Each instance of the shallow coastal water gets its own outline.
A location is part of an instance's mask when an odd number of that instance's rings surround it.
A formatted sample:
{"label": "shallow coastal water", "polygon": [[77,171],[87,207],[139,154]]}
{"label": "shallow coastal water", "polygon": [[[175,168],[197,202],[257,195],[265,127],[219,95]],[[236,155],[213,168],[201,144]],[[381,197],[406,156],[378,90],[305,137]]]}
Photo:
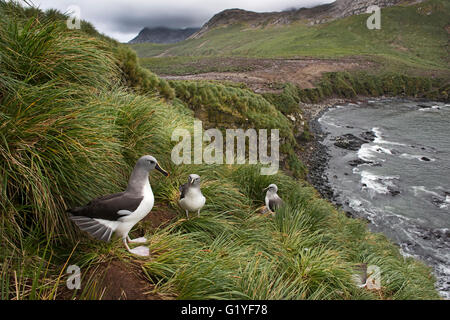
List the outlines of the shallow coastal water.
{"label": "shallow coastal water", "polygon": [[450,298],[450,105],[436,102],[419,102],[403,100],[384,99],[370,101],[366,103],[337,106],[324,113],[319,120],[322,131],[327,135],[322,143],[326,146],[330,157],[327,168],[324,172],[334,193],[334,200],[352,215],[369,220],[371,230],[385,234],[400,246],[403,254],[416,257],[433,267],[438,280],[438,288],[444,298]]}

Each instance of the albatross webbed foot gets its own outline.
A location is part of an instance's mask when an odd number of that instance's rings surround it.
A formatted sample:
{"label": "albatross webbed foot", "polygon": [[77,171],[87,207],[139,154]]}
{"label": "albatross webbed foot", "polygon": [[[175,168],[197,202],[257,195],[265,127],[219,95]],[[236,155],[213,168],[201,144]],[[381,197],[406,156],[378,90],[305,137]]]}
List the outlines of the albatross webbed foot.
{"label": "albatross webbed foot", "polygon": [[127,239],[129,243],[144,243],[149,242],[147,241],[149,240],[144,237],[139,238],[135,239],[132,240],[128,235]]}
{"label": "albatross webbed foot", "polygon": [[139,256],[146,257],[150,256],[150,250],[149,248],[144,246],[141,246],[130,250],[130,253],[134,254]]}
{"label": "albatross webbed foot", "polygon": [[127,250],[131,253],[138,256],[146,257],[150,256],[150,249],[147,247],[142,246],[132,249],[131,250],[127,243],[127,238],[125,238],[124,237],[123,242]]}

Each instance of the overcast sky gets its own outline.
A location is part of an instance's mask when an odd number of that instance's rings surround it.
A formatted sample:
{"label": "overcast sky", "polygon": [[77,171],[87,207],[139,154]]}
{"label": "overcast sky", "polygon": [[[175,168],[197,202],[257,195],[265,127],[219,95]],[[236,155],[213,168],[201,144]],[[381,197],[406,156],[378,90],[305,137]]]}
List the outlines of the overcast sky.
{"label": "overcast sky", "polygon": [[122,42],[126,42],[135,37],[142,28],[149,27],[163,26],[176,28],[195,27],[200,27],[215,14],[225,9],[236,8],[260,12],[275,11],[280,11],[293,8],[310,7],[321,4],[333,2],[333,0],[31,0],[34,4],[42,9],[56,8],[65,13],[71,5],[77,5],[81,11],[81,18],[90,22],[101,32]]}

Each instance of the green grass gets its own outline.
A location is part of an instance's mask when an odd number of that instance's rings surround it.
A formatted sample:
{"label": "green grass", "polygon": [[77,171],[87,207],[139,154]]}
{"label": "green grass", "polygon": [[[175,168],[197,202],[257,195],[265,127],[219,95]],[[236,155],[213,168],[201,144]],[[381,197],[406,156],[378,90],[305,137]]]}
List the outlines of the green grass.
{"label": "green grass", "polygon": [[[369,30],[366,26],[367,14],[354,16],[315,26],[308,26],[302,22],[282,27],[266,27],[258,29],[251,29],[245,24],[225,27],[211,30],[201,38],[170,45],[137,44],[131,46],[143,60],[145,66],[169,74],[168,61],[181,61],[183,65],[189,65],[189,56],[193,62],[199,61],[201,56],[210,59],[214,57],[290,58],[300,57],[331,58],[357,57],[376,62],[378,66],[374,72],[398,72],[415,76],[433,73],[449,77],[448,56],[448,34],[445,29],[450,19],[450,9],[447,1],[439,0],[430,0],[411,6],[399,6],[382,9],[382,30]],[[164,53],[164,57],[144,59],[150,57],[155,57]],[[172,67],[172,74],[179,74]],[[189,67],[184,72],[192,72]]]}
{"label": "green grass", "polygon": [[[169,156],[175,143],[171,140],[173,129],[182,127],[192,130],[194,115],[186,103],[187,93],[193,92],[191,107],[199,108],[210,98],[217,99],[221,107],[241,118],[246,111],[256,125],[284,125],[282,113],[263,98],[239,87],[202,84],[173,83],[174,89],[153,74],[143,72],[138,62],[115,42],[98,35],[93,31],[67,31],[56,12],[45,14],[37,10],[22,12],[18,6],[1,1],[0,7],[0,152],[0,234],[2,245],[0,249],[0,296],[4,299],[99,299],[103,293],[99,281],[91,273],[114,259],[128,266],[139,266],[158,294],[184,299],[438,299],[430,269],[420,262],[401,256],[398,249],[383,236],[370,233],[363,222],[348,218],[319,196],[305,181],[293,179],[281,172],[274,176],[261,176],[259,166],[193,165],[175,166]],[[137,158],[145,154],[153,154],[172,175],[167,179],[153,172],[150,177],[157,204],[177,214],[176,220],[164,228],[142,230],[151,241],[152,259],[139,259],[130,255],[118,241],[106,244],[91,240],[68,221],[65,210],[101,195],[122,190]],[[200,218],[185,219],[183,210],[177,204],[179,186],[193,171],[202,176],[202,189],[208,200]],[[382,291],[372,292],[357,288],[351,279],[353,265],[361,263],[376,264],[383,270]],[[258,210],[263,204],[263,187],[276,182],[287,205],[275,218],[260,215]],[[73,264],[80,266],[83,272],[82,292],[69,292],[65,289],[66,267]],[[272,119],[265,119],[263,112],[272,112]],[[245,110],[232,110],[236,104]]]}
{"label": "green grass", "polygon": [[294,150],[298,147],[294,134],[293,124],[283,113],[285,109],[276,104],[271,103],[262,96],[254,93],[250,89],[243,88],[238,85],[223,84],[203,81],[170,81],[170,83],[175,90],[176,97],[182,101],[189,108],[193,110],[195,116],[204,122],[205,128],[218,128],[223,130],[233,128],[256,129],[278,129],[280,132],[280,151],[287,157],[286,168],[290,170],[293,175],[298,178],[304,178],[306,174],[307,170],[303,163],[297,157]]}
{"label": "green grass", "polygon": [[299,110],[299,102],[308,103],[318,103],[326,99],[334,97],[340,97],[348,99],[355,98],[359,96],[398,96],[418,98],[425,98],[431,100],[437,100],[448,101],[450,89],[450,82],[442,79],[431,79],[427,77],[415,77],[403,75],[396,73],[386,73],[378,75],[374,75],[366,72],[328,72],[323,74],[322,78],[317,82],[315,88],[302,89],[291,83],[281,84],[282,92],[278,93],[264,93],[263,97],[272,104],[285,115],[293,114]]}
{"label": "green grass", "polygon": [[229,57],[225,59],[218,57],[200,57],[170,56],[168,57],[149,57],[140,59],[140,64],[144,67],[150,69],[159,75],[181,75],[214,72],[240,72],[251,71],[255,69],[252,59],[242,58],[235,58]]}
{"label": "green grass", "polygon": [[220,125],[222,127],[231,128],[235,126],[238,128],[255,128],[280,129],[280,135],[285,143],[293,144],[294,140],[290,123],[277,109],[261,96],[256,94],[249,90],[225,85],[208,82],[180,81],[171,81],[171,85],[175,88],[176,96],[192,108],[198,118],[202,118],[202,115],[206,113],[206,120],[213,124]]}

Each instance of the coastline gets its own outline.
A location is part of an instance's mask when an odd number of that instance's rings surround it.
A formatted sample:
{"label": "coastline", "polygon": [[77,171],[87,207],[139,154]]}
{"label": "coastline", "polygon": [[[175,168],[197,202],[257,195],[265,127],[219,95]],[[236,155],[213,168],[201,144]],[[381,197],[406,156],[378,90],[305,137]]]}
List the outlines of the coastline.
{"label": "coastline", "polygon": [[[317,190],[321,197],[329,201],[339,210],[343,210],[348,217],[367,221],[370,225],[370,220],[362,216],[356,212],[339,202],[338,197],[332,187],[325,172],[328,170],[330,160],[332,155],[328,147],[322,144],[322,143],[330,133],[323,130],[319,121],[323,115],[331,109],[336,108],[337,106],[351,103],[356,105],[360,105],[370,100],[375,100],[392,99],[395,97],[378,97],[374,98],[366,97],[360,97],[359,99],[326,101],[313,115],[308,121],[312,137],[311,141],[303,145],[308,149],[308,157],[303,156],[302,160],[307,165],[308,171],[307,181]],[[441,270],[434,263],[430,265],[430,260],[425,256],[418,255],[407,253],[401,245],[395,241],[391,239],[391,242],[397,246],[404,257],[412,257],[423,262],[433,268],[436,279],[436,283],[437,289],[441,292],[441,296],[446,299],[448,295],[446,290],[441,291],[445,286],[445,279]],[[421,237],[424,239],[435,239],[438,243],[447,235],[435,233],[433,229],[419,229],[423,233]],[[408,100],[419,102],[426,102],[426,99],[418,99],[408,98]]]}
{"label": "coastline", "polygon": [[[302,149],[296,153],[308,169],[307,180],[319,193],[322,197],[329,201],[339,208],[342,205],[337,201],[336,197],[327,177],[323,174],[327,169],[330,156],[327,148],[321,143],[328,134],[322,130],[319,120],[325,113],[339,105],[351,103],[360,104],[372,98],[360,96],[355,99],[341,99],[335,98],[326,100],[322,103],[318,104],[302,104],[301,106],[307,119],[312,137],[311,141],[302,144]],[[348,217],[356,218],[356,216],[350,212],[346,212]]]}
{"label": "coastline", "polygon": [[[321,142],[327,137],[328,133],[323,131],[319,121],[322,116],[331,109],[340,105],[351,104],[359,105],[365,103],[371,100],[396,99],[405,99],[420,102],[425,102],[429,100],[422,98],[382,96],[373,97],[367,96],[359,96],[349,99],[335,98],[325,99],[322,103],[312,104],[301,103],[300,106],[304,113],[309,126],[312,137],[310,141],[302,143],[301,150],[297,150],[297,155],[306,166],[308,170],[307,181],[318,191],[321,196],[335,205],[339,209],[343,206],[337,199],[327,177],[324,174],[328,167],[330,156],[328,149]],[[362,218],[353,213],[345,210],[346,215],[353,218]]]}

